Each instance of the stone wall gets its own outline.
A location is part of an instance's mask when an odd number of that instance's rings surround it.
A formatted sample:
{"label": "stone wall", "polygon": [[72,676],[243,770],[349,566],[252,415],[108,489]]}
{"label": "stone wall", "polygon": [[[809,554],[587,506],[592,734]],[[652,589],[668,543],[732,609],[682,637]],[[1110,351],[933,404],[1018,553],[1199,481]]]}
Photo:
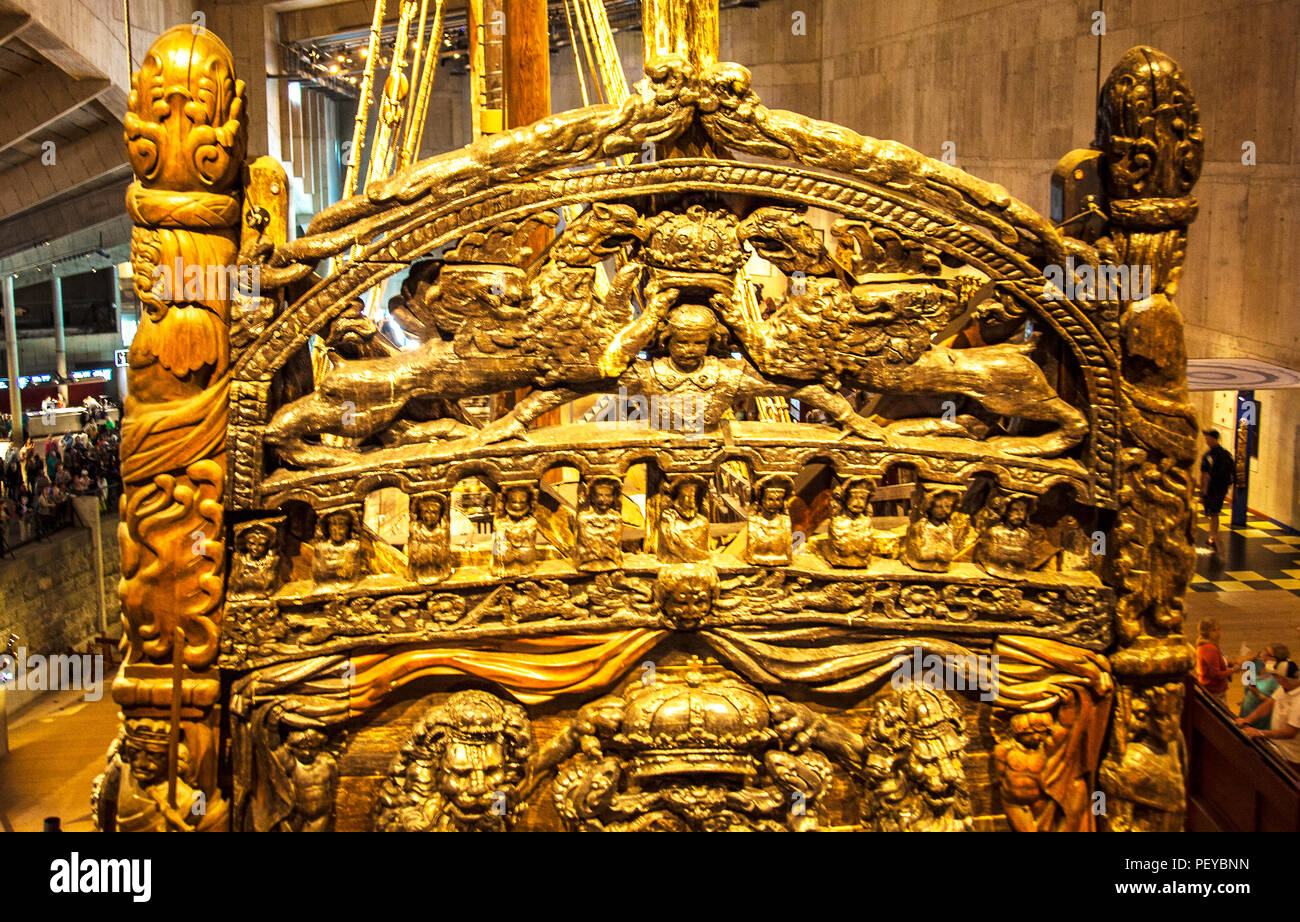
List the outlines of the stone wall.
{"label": "stone wall", "polygon": [[[18,549],[16,560],[0,560],[0,649],[11,633],[18,634],[18,644],[30,654],[48,655],[86,649],[88,642],[101,633],[95,582],[94,546],[89,530],[85,528],[64,529],[43,542],[36,542]],[[110,630],[116,636],[120,619],[120,603],[117,595],[120,561],[116,534],[118,516],[103,515],[100,523],[103,549],[105,606]],[[11,713],[30,703],[35,693],[17,690],[4,695],[5,709]]]}

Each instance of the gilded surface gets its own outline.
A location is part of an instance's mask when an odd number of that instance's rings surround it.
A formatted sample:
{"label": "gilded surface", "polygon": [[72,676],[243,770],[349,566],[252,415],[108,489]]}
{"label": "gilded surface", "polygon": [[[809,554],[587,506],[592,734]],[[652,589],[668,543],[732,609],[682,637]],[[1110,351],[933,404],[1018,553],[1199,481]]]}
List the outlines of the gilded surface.
{"label": "gilded surface", "polygon": [[[1195,423],[1186,399],[1176,285],[1202,147],[1195,105],[1173,61],[1148,48],[1129,52],[1104,86],[1098,123],[1109,218],[1104,237],[1072,239],[1001,189],[901,146],[761,104],[743,66],[721,62],[693,30],[717,28],[711,3],[650,4],[656,54],[627,102],[558,114],[413,165],[318,214],[304,237],[287,242],[282,177],[254,163],[241,202],[242,111],[224,47],[168,32],[138,77],[131,121],[137,276],[176,255],[257,270],[261,292],[195,302],[146,301],[150,324],[185,324],[186,336],[141,335],[133,347],[123,592],[130,652],[119,695],[127,717],[158,718],[182,669],[185,766],[174,787],[224,804],[215,782],[215,708],[230,713],[230,808],[219,822],[255,830],[969,830],[1165,829],[1181,824],[1181,702],[1169,683],[1187,668],[1180,601],[1190,569],[1190,471]],[[1141,298],[1048,282],[1065,266],[1099,268],[1150,263],[1155,286]],[[149,806],[158,768],[143,757],[135,782],[117,785],[119,824],[163,829],[175,819]],[[405,270],[392,311],[402,348],[360,313],[359,300]],[[145,87],[190,53],[193,104],[172,111]],[[767,267],[762,310],[751,312],[744,265]],[[792,422],[758,422],[757,400],[789,401]]]}

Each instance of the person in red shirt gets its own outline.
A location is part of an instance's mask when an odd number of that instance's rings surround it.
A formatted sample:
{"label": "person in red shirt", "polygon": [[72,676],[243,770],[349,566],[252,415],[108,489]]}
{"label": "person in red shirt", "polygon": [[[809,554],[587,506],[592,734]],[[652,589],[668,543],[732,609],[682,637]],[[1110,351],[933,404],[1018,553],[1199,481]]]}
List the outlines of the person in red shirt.
{"label": "person in red shirt", "polygon": [[1226,695],[1230,677],[1235,667],[1233,661],[1223,656],[1219,646],[1221,630],[1216,619],[1205,619],[1200,622],[1197,646],[1197,680],[1206,691],[1226,705]]}

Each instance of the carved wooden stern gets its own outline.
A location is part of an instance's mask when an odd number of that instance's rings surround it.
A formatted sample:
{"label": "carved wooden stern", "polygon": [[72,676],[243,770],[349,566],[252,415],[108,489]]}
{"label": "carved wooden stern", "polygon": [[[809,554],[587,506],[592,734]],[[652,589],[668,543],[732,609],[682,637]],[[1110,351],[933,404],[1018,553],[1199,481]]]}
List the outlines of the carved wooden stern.
{"label": "carved wooden stern", "polygon": [[[1186,401],[1181,319],[1173,301],[1202,153],[1197,108],[1174,62],[1149,48],[1130,50],[1104,85],[1098,127],[1105,235],[1075,240],[1001,189],[899,145],[761,104],[743,67],[703,54],[655,54],[629,100],[552,116],[414,165],[317,215],[304,238],[286,242],[286,183],[271,164],[244,164],[242,88],[222,43],[184,28],[162,36],[137,74],[129,121],[137,291],[146,309],[131,355],[121,532],[127,664],[113,690],[125,720],[96,808],[103,827],[286,830],[984,830],[1180,829],[1183,818],[1180,679],[1190,665],[1180,603],[1192,566],[1190,498],[1196,420]],[[258,284],[222,293],[155,292],[155,266],[240,266]],[[402,271],[397,345],[359,310]],[[529,391],[498,419],[473,413],[486,396]],[[1103,285],[1123,266],[1150,272],[1148,290]],[[769,300],[756,309],[745,266],[763,266]],[[760,406],[790,408],[790,422],[760,419]]]}

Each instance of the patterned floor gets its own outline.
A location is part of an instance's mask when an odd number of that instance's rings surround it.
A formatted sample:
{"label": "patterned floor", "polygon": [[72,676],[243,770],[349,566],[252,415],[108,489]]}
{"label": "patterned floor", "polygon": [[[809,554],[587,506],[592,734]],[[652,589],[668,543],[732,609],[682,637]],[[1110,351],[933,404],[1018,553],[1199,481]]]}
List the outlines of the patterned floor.
{"label": "patterned floor", "polygon": [[1251,513],[1245,528],[1233,528],[1221,523],[1218,554],[1211,554],[1204,547],[1208,532],[1199,528],[1196,537],[1198,546],[1197,571],[1191,582],[1190,589],[1201,592],[1231,592],[1284,589],[1300,597],[1300,532]]}

